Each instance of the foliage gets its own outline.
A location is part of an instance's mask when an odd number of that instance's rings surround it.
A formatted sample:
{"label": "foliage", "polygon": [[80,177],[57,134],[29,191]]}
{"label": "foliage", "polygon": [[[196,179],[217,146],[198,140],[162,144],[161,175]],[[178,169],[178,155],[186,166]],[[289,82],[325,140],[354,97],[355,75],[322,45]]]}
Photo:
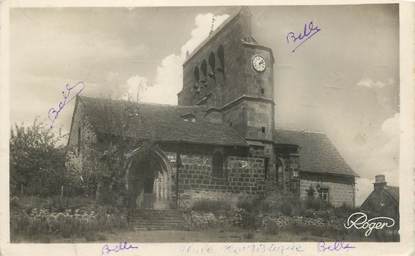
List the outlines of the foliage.
{"label": "foliage", "polygon": [[262,201],[262,198],[257,196],[242,196],[238,201],[236,206],[240,209],[238,213],[240,217],[240,224],[238,224],[244,228],[256,228],[258,223],[257,222],[257,215],[260,213]]}
{"label": "foliage", "polygon": [[207,199],[204,199],[197,201],[193,204],[192,209],[193,211],[208,212],[212,212],[227,211],[231,209],[231,206],[229,202],[221,200],[213,200]]}
{"label": "foliage", "polygon": [[321,210],[325,210],[331,207],[332,207],[329,203],[319,198],[314,198],[308,197],[305,201],[305,208],[307,209],[311,209],[316,211]]}
{"label": "foliage", "polygon": [[124,214],[118,211],[114,212],[104,208],[98,208],[97,211],[85,211],[80,209],[70,210],[66,210],[63,212],[58,212],[50,211],[47,209],[40,209],[34,208],[28,214],[24,211],[13,211],[11,215],[11,236],[12,240],[16,235],[23,235],[31,237],[42,235],[47,235],[60,236],[65,238],[74,237],[86,237],[88,241],[94,233],[100,231],[110,231],[116,229],[127,228],[127,220]]}
{"label": "foliage", "polygon": [[66,209],[71,209],[71,210],[79,208],[85,210],[94,210],[96,207],[94,198],[87,198],[78,196],[76,197],[62,197],[55,195],[57,196],[44,197],[28,196],[24,196],[20,197],[14,196],[11,199],[11,210],[23,210],[29,213],[33,208],[42,209],[47,209],[50,211],[63,211]]}
{"label": "foliage", "polygon": [[44,196],[54,194],[60,194],[61,189],[65,182],[64,176],[65,170],[64,161],[65,163],[65,151],[64,147],[57,145],[62,138],[61,134],[56,135],[44,124],[35,120],[31,126],[16,125],[11,129],[10,146],[10,183],[11,195],[23,194],[27,194]]}

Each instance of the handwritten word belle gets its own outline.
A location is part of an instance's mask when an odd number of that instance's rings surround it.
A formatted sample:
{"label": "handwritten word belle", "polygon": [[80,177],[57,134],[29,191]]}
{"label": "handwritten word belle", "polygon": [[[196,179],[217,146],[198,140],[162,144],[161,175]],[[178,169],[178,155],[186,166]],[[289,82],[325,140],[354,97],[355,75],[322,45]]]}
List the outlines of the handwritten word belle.
{"label": "handwritten word belle", "polygon": [[53,108],[50,108],[48,112],[48,116],[51,122],[50,128],[52,128],[55,121],[58,117],[63,108],[78,95],[84,90],[85,86],[84,81],[83,83],[82,81],[77,83],[73,86],[68,85],[70,84],[66,84],[65,89],[62,93],[64,100],[59,102],[58,107],[57,109]]}
{"label": "handwritten word belle", "polygon": [[130,250],[134,249],[138,249],[139,247],[135,245],[127,244],[129,243],[125,241],[115,245],[111,245],[105,244],[102,249],[102,255],[106,255],[112,253],[116,253],[122,251]]}
{"label": "handwritten word belle", "polygon": [[310,39],[321,30],[321,29],[312,22],[311,20],[308,24],[304,24],[304,28],[303,32],[297,33],[293,32],[289,32],[286,37],[286,40],[288,44],[292,43],[293,45],[294,43],[295,47],[292,51],[293,52],[305,42]]}

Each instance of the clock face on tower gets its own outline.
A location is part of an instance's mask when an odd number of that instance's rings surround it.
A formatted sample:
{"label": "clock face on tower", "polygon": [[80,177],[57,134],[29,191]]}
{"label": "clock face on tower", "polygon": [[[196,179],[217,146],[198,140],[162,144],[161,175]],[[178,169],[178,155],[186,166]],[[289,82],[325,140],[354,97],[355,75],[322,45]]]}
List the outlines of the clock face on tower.
{"label": "clock face on tower", "polygon": [[252,65],[254,69],[255,70],[259,72],[263,72],[266,68],[266,64],[265,60],[262,56],[256,55],[255,54],[252,58]]}

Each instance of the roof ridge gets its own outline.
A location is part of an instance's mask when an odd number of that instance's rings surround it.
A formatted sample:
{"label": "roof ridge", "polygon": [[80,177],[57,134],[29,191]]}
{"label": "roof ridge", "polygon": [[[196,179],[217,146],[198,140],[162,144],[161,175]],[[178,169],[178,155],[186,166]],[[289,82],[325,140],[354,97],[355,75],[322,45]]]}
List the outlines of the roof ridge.
{"label": "roof ridge", "polygon": [[130,101],[122,99],[103,98],[97,97],[93,97],[89,96],[79,95],[80,98],[83,98],[95,100],[100,100],[114,102],[130,103],[140,105],[160,106],[170,107],[179,108],[199,109],[203,109],[207,107],[204,106],[200,106],[194,105],[190,106],[180,105],[166,104],[162,103],[146,102],[138,102]]}
{"label": "roof ridge", "polygon": [[279,131],[277,130],[284,131],[290,131],[294,132],[307,133],[311,133],[318,134],[327,135],[326,133],[321,131],[317,131],[305,130],[306,129],[300,130],[295,129],[279,128],[274,128],[274,131]]}

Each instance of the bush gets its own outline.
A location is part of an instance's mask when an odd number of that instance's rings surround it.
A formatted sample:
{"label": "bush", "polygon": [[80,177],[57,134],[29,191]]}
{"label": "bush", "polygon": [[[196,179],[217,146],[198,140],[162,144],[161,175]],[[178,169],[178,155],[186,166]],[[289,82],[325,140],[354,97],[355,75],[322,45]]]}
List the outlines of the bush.
{"label": "bush", "polygon": [[312,198],[308,197],[305,202],[305,208],[308,209],[312,209],[317,211],[318,210],[325,210],[331,207],[331,205],[327,202],[319,198]]}
{"label": "bush", "polygon": [[284,201],[281,206],[281,211],[283,214],[287,216],[291,216],[292,214],[293,208],[291,203],[287,201]]}
{"label": "bush", "polygon": [[124,211],[122,211],[110,208],[99,207],[94,211],[88,211],[80,209],[76,209],[74,210],[68,209],[62,212],[51,211],[47,209],[42,209],[34,208],[27,212],[24,210],[12,210],[10,219],[11,229],[11,237],[13,240],[16,235],[20,235],[32,237],[47,235],[59,236],[64,238],[75,237],[92,237],[96,232],[103,231],[110,231],[116,229],[123,229],[128,227],[126,215]]}
{"label": "bush", "polygon": [[334,209],[334,215],[339,218],[345,218],[347,217],[354,212],[355,212],[355,209],[345,204],[342,204],[342,206],[335,208]]}
{"label": "bush", "polygon": [[256,196],[243,196],[239,198],[236,206],[249,212],[258,211],[259,209],[259,205],[260,205],[262,201],[260,197]]}
{"label": "bush", "polygon": [[193,204],[192,209],[193,211],[208,212],[213,212],[228,211],[232,208],[231,207],[230,203],[225,201],[220,200],[216,200],[202,199],[204,200],[197,201]]}

